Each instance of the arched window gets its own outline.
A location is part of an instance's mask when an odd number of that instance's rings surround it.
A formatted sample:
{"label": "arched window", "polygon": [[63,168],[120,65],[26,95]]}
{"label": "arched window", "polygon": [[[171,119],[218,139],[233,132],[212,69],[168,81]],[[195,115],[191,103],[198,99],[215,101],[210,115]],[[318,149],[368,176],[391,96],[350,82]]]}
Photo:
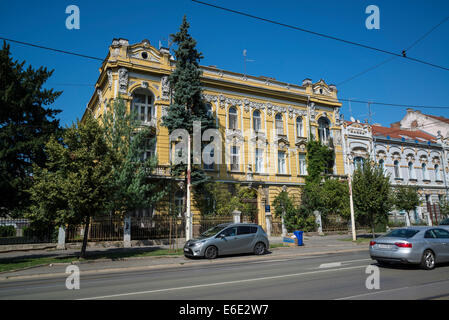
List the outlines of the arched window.
{"label": "arched window", "polygon": [[297,137],[303,137],[303,123],[302,116],[301,118],[300,116],[296,118],[296,131]]}
{"label": "arched window", "polygon": [[282,135],[284,134],[284,130],[283,119],[282,115],[278,113],[275,117],[275,122],[276,134],[278,135]]}
{"label": "arched window", "polygon": [[154,100],[152,95],[145,90],[136,90],[133,95],[132,106],[132,111],[137,119],[143,123],[149,123],[154,115],[154,109],[153,104]]}
{"label": "arched window", "polygon": [[400,178],[400,171],[399,162],[400,161],[396,160],[394,162],[394,174],[395,178]]}
{"label": "arched window", "polygon": [[434,168],[435,170],[435,180],[437,181],[441,180],[440,175],[439,169],[439,165],[437,164],[436,163]]}
{"label": "arched window", "polygon": [[428,180],[428,176],[426,163],[422,163],[422,172],[423,180]]}
{"label": "arched window", "polygon": [[409,161],[408,166],[409,179],[416,179],[416,176],[415,171],[413,165],[413,164],[414,163],[410,162]]}
{"label": "arched window", "polygon": [[184,200],[184,193],[182,190],[178,190],[175,194],[175,212],[177,213],[178,217],[181,217],[183,214],[185,205]]}
{"label": "arched window", "polygon": [[259,110],[255,110],[253,114],[253,128],[255,132],[259,132],[261,129],[261,115]]}
{"label": "arched window", "polygon": [[318,121],[318,129],[319,137],[320,141],[325,142],[326,142],[329,140],[330,136],[330,131],[329,126],[330,128],[330,123],[328,119],[324,117],[321,117]]}
{"label": "arched window", "polygon": [[237,115],[237,110],[233,107],[232,106],[229,110],[229,129],[236,129],[238,128]]}

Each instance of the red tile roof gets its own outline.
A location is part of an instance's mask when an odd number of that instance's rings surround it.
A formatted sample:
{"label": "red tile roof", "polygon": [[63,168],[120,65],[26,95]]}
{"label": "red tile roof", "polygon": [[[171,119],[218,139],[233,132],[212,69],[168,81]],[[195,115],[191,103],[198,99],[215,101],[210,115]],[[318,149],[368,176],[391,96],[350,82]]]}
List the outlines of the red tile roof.
{"label": "red tile roof", "polygon": [[426,116],[430,117],[435,119],[449,124],[449,119],[444,117],[431,115],[426,114]]}
{"label": "red tile roof", "polygon": [[374,136],[388,136],[392,138],[400,139],[404,137],[407,140],[417,140],[423,142],[420,138],[426,141],[436,142],[436,137],[419,130],[414,130],[414,131],[395,128],[384,127],[380,126],[372,126],[372,131]]}

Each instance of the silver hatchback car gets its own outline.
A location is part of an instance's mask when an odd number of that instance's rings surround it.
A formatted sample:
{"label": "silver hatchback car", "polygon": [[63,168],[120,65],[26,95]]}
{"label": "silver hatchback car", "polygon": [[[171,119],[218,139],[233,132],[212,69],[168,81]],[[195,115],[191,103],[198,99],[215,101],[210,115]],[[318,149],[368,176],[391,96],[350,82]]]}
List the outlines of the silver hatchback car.
{"label": "silver hatchback car", "polygon": [[244,253],[253,253],[257,255],[263,255],[269,247],[269,241],[267,235],[261,226],[256,224],[244,223],[229,223],[218,225],[202,233],[198,238],[187,241],[184,247],[184,255],[187,257],[204,257],[209,259],[213,259],[220,255],[224,255]]}
{"label": "silver hatchback car", "polygon": [[383,236],[373,239],[370,243],[369,249],[371,258],[375,260],[380,264],[386,264],[390,262],[394,262],[414,264],[418,264],[423,268],[429,270],[434,268],[437,263],[449,262],[449,231],[440,227],[408,227],[394,230]]}

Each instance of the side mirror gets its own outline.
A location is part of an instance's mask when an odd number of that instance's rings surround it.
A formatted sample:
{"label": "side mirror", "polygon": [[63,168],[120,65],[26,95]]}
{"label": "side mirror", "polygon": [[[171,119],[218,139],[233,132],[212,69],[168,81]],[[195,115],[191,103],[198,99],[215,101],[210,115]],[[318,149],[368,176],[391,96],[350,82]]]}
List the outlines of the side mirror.
{"label": "side mirror", "polygon": [[218,235],[217,238],[224,239],[226,236],[225,235],[221,233],[221,234]]}

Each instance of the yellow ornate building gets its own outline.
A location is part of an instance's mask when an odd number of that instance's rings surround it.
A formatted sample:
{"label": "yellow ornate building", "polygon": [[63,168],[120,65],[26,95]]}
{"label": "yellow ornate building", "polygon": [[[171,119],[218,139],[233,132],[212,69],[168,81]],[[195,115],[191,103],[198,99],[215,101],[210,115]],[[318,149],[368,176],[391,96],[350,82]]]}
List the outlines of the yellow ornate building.
{"label": "yellow ornate building", "polygon": [[[320,137],[323,142],[332,141],[336,154],[334,175],[344,175],[340,111],[341,104],[338,100],[336,87],[321,80],[315,83],[308,79],[303,80],[302,85],[284,83],[268,77],[258,77],[222,70],[214,66],[202,66],[203,95],[222,135],[223,149],[230,153],[228,164],[223,157],[222,165],[205,166],[205,170],[217,181],[248,186],[257,189],[257,209],[256,221],[265,228],[266,214],[265,206],[271,204],[274,198],[283,188],[299,198],[307,170],[305,161],[306,145],[311,133],[313,137]],[[120,96],[127,102],[130,109],[136,110],[143,123],[153,128],[156,139],[155,150],[148,150],[149,155],[156,153],[159,165],[155,175],[165,178],[169,175],[170,155],[169,131],[161,125],[161,118],[170,104],[170,90],[167,78],[176,65],[174,59],[167,48],[156,49],[146,40],[131,46],[126,39],[114,39],[107,55],[100,69],[100,75],[96,83],[96,89],[87,106],[86,112],[92,112],[98,118],[102,117],[108,103]],[[180,196],[175,196],[174,201],[182,201]]]}

